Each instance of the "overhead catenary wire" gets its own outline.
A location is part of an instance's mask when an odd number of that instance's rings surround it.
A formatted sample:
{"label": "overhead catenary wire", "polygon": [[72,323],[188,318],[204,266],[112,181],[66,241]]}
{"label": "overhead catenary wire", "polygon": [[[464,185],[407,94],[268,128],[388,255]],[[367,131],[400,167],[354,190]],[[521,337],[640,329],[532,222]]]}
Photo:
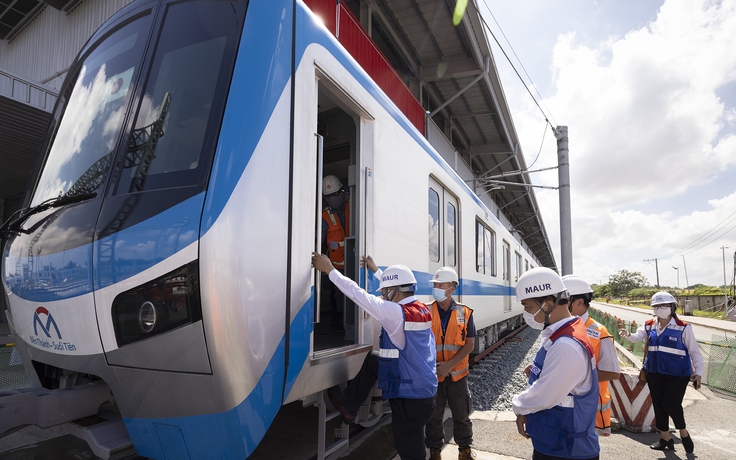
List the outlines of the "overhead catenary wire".
{"label": "overhead catenary wire", "polygon": [[[527,84],[524,80],[504,48],[500,43],[493,31],[481,13],[480,18],[489,33],[494,40],[514,71],[528,93],[542,114],[546,122],[552,126],[558,125],[554,121],[554,117],[550,114],[545,113],[536,97],[532,93]],[[519,64],[524,71],[525,74],[534,87],[540,99],[543,99],[536,88],[518,56],[515,52],[511,44],[492,13],[488,4],[484,1],[487,10],[493,19]],[[553,121],[554,125],[549,121],[550,117]]]}

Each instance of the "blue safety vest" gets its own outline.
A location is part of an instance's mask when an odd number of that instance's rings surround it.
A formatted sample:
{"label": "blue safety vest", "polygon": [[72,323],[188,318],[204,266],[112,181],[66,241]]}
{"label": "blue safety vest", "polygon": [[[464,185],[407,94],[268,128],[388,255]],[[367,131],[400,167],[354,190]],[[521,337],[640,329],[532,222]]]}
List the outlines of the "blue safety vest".
{"label": "blue safety vest", "polygon": [[[598,379],[594,364],[591,359],[592,384],[589,391],[581,395],[569,394],[558,406],[526,415],[526,432],[531,436],[534,449],[546,455],[571,459],[586,459],[594,457],[599,454],[600,449],[595,428],[595,421],[598,404]],[[594,354],[587,337],[586,327],[580,319],[576,318],[552,334],[550,338],[552,342],[563,336],[571,337],[585,349],[588,357],[592,358]],[[534,363],[529,379],[529,385],[533,384],[541,375],[547,351],[543,346],[535,356]]]}
{"label": "blue safety vest", "polygon": [[380,335],[379,352],[378,387],[381,391],[384,399],[402,398],[415,399],[435,397],[437,387],[435,341],[431,328],[432,322],[431,313],[427,306],[417,300],[403,305],[404,329],[406,343],[403,350],[397,349],[383,328]]}
{"label": "blue safety vest", "polygon": [[690,356],[682,337],[684,329],[688,324],[678,319],[675,319],[675,325],[669,324],[667,326],[661,334],[657,335],[654,329],[656,327],[655,320],[651,319],[645,323],[645,329],[650,330],[648,341],[648,350],[644,365],[647,372],[683,377],[692,375],[692,368]]}

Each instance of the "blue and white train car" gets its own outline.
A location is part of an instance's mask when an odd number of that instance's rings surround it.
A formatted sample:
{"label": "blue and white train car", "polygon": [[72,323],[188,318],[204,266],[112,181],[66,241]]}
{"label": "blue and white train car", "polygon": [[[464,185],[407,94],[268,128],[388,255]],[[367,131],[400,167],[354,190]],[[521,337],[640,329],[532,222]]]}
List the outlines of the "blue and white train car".
{"label": "blue and white train car", "polygon": [[92,36],[68,72],[23,209],[5,225],[2,278],[19,351],[36,387],[69,389],[104,381],[138,454],[152,458],[246,458],[253,452],[283,405],[298,400],[312,401],[325,389],[346,381],[357,372],[366,352],[377,345],[378,324],[351,304],[344,305],[343,328],[336,331],[327,326],[329,286],[318,281],[310,265],[310,252],[320,249],[322,176],[335,174],[350,192],[351,229],[347,241],[346,273],[373,291],[376,283],[358,267],[359,255],[370,254],[382,266],[398,263],[411,267],[419,281],[419,294],[429,300],[431,275],[442,265],[454,266],[462,278],[458,298],[475,310],[476,325],[490,342],[505,329],[520,324],[521,307],[513,303],[513,283],[523,264],[537,264],[305,5],[295,0],[245,1],[137,0],[118,12]]}

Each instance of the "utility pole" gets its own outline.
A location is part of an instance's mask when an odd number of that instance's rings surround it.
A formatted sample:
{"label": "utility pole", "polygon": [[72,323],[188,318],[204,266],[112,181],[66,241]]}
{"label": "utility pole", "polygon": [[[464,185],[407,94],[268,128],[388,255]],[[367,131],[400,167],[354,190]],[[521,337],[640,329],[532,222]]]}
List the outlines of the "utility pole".
{"label": "utility pole", "polygon": [[559,195],[560,219],[561,261],[563,275],[573,274],[572,244],[571,227],[571,212],[569,166],[568,131],[567,126],[557,126],[553,131],[557,140]]}
{"label": "utility pole", "polygon": [[721,247],[723,254],[723,263],[724,285],[724,299],[725,297],[724,309],[725,311],[728,307],[728,291],[726,283],[726,279],[725,258],[725,249],[729,247],[722,246],[724,247]]}
{"label": "utility pole", "polygon": [[687,271],[685,261],[684,255],[682,255],[684,269],[686,280],[686,288],[690,286],[688,279]]}
{"label": "utility pole", "polygon": [[646,259],[642,261],[649,262],[653,261],[655,262],[656,278],[657,281],[656,286],[658,290],[660,286],[659,280],[658,265],[658,263],[657,258],[653,259]]}
{"label": "utility pole", "polygon": [[679,268],[674,266],[672,268],[676,270],[677,274],[677,287],[679,290]]}

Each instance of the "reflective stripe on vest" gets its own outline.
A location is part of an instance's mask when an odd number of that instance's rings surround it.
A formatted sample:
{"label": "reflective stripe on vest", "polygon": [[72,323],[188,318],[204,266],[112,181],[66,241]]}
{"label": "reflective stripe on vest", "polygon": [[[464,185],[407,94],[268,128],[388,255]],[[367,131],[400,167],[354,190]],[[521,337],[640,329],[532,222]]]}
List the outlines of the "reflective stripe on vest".
{"label": "reflective stripe on vest", "polygon": [[345,228],[341,225],[339,218],[328,208],[323,211],[322,216],[327,224],[327,229],[326,242],[328,249],[328,255],[334,267],[341,270],[345,268],[345,239],[349,232],[349,222],[350,214],[349,203],[347,200],[344,205],[345,219]]}
{"label": "reflective stripe on vest", "polygon": [[[443,362],[450,361],[461,348],[465,345],[467,338],[467,320],[474,311],[463,304],[455,303],[455,309],[448,311],[448,315],[446,329],[443,334],[441,321],[437,302],[436,301],[431,304],[432,316],[432,330],[435,336],[436,356],[437,362]],[[452,381],[457,381],[469,374],[469,358],[467,355],[462,361],[452,368],[449,375]],[[445,376],[438,376],[438,381],[444,381]]]}

